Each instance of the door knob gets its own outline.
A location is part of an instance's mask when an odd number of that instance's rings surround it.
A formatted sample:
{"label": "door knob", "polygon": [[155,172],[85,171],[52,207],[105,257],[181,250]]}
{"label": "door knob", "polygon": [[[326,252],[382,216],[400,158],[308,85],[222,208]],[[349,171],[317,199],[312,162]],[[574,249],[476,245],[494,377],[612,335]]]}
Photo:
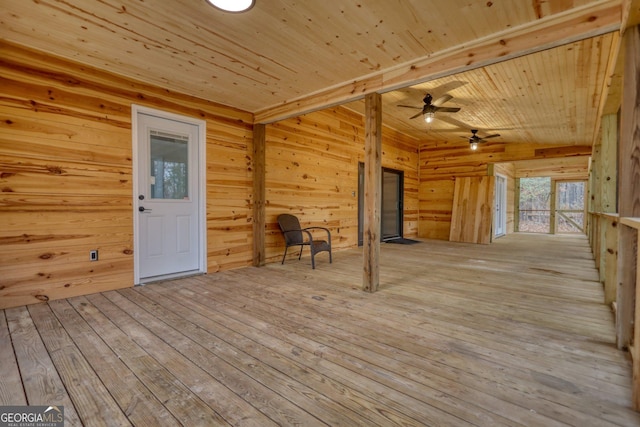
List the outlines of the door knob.
{"label": "door knob", "polygon": [[146,209],[142,206],[141,206],[137,209],[141,212],[144,212],[145,210]]}

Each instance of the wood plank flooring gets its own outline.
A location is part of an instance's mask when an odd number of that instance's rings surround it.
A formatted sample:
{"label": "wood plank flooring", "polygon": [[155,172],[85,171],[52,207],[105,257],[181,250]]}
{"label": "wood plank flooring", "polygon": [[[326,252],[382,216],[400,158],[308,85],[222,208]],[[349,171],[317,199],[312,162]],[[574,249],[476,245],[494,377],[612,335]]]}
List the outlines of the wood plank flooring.
{"label": "wood plank flooring", "polygon": [[631,369],[627,355],[616,350],[612,312],[603,304],[603,294],[585,236],[516,235],[505,236],[489,246],[426,240],[414,245],[381,244],[381,290],[373,294],[362,292],[362,253],[359,248],[335,253],[332,265],[324,253],[316,257],[317,270],[311,270],[309,255],[260,268],[247,268],[0,311],[0,404],[64,405],[68,426],[171,426],[175,425],[300,426],[466,426],[639,426],[640,415],[631,408]]}

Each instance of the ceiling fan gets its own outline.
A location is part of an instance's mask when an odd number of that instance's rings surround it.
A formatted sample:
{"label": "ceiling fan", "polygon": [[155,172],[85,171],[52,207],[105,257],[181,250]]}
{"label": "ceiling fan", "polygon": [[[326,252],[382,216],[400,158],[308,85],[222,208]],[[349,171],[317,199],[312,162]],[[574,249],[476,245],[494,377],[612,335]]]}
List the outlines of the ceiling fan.
{"label": "ceiling fan", "polygon": [[476,150],[478,147],[478,143],[484,142],[485,140],[491,138],[498,137],[501,135],[499,134],[494,134],[483,137],[479,137],[477,134],[478,130],[476,129],[471,129],[471,131],[472,135],[469,137],[461,137],[466,139],[468,138],[470,145],[471,150]]}
{"label": "ceiling fan", "polygon": [[446,94],[433,101],[433,98],[431,94],[427,93],[423,99],[424,105],[420,107],[405,105],[397,105],[400,107],[418,109],[422,111],[410,117],[411,120],[424,114],[426,123],[431,123],[433,120],[436,112],[449,112],[453,113],[458,112],[461,108],[453,107],[442,107],[441,105],[453,98],[451,95]]}

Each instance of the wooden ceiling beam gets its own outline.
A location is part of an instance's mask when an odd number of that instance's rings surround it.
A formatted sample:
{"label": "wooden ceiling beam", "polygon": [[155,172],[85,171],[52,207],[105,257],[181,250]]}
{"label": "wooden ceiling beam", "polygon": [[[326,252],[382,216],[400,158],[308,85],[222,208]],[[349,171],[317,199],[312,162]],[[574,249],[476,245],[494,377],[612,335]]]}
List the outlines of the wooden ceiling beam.
{"label": "wooden ceiling beam", "polygon": [[599,107],[599,112],[596,125],[594,129],[593,142],[595,144],[599,135],[600,126],[603,115],[612,114],[616,114],[621,105],[622,91],[622,80],[624,60],[624,52],[621,48],[622,39],[621,35],[629,28],[640,25],[640,0],[623,0],[621,8],[621,14],[620,35],[618,35],[610,52],[610,58],[608,62],[606,76]]}
{"label": "wooden ceiling beam", "polygon": [[[605,95],[602,99],[603,104],[600,107],[600,113],[598,117],[608,114],[616,114],[622,101],[622,78],[624,63],[624,50],[620,48],[622,38],[620,37],[627,29],[640,24],[640,0],[623,0],[622,5],[622,17],[620,25],[620,34],[617,38],[615,45],[610,54],[611,58],[616,58],[613,63],[610,62],[607,68],[607,77],[603,91]],[[596,123],[596,132],[600,127],[600,123]]]}
{"label": "wooden ceiling beam", "polygon": [[504,61],[603,34],[620,30],[623,10],[620,0],[610,0],[591,4],[516,27],[449,49],[388,69],[314,93],[259,111],[255,112],[255,122],[266,124],[333,106],[361,99],[366,95],[375,92],[381,93]]}
{"label": "wooden ceiling beam", "polygon": [[623,0],[622,11],[622,28],[623,32],[628,28],[640,25],[640,0]]}

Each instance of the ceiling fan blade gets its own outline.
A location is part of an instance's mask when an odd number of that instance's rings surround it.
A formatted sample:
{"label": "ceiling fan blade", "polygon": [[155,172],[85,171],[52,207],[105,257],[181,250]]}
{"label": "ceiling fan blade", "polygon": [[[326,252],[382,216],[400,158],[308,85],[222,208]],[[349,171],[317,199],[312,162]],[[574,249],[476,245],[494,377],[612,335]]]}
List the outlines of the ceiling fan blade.
{"label": "ceiling fan blade", "polygon": [[438,107],[453,98],[454,97],[448,94],[445,94],[437,99],[430,104],[437,107]]}
{"label": "ceiling fan blade", "polygon": [[436,111],[441,112],[449,112],[454,113],[459,111],[461,109],[457,107],[436,107]]}
{"label": "ceiling fan blade", "polygon": [[498,137],[501,135],[499,134],[491,134],[493,135],[489,135],[482,138],[483,139],[487,139],[491,138]]}
{"label": "ceiling fan blade", "polygon": [[424,112],[422,111],[416,114],[409,118],[412,119],[416,118],[424,114]]}
{"label": "ceiling fan blade", "polygon": [[469,129],[471,126],[461,121],[456,119],[452,116],[446,115],[440,115],[439,114],[438,119],[447,123],[457,128],[458,129]]}
{"label": "ceiling fan blade", "polygon": [[407,105],[397,105],[397,107],[409,108],[416,109],[422,109],[422,107],[413,106]]}

